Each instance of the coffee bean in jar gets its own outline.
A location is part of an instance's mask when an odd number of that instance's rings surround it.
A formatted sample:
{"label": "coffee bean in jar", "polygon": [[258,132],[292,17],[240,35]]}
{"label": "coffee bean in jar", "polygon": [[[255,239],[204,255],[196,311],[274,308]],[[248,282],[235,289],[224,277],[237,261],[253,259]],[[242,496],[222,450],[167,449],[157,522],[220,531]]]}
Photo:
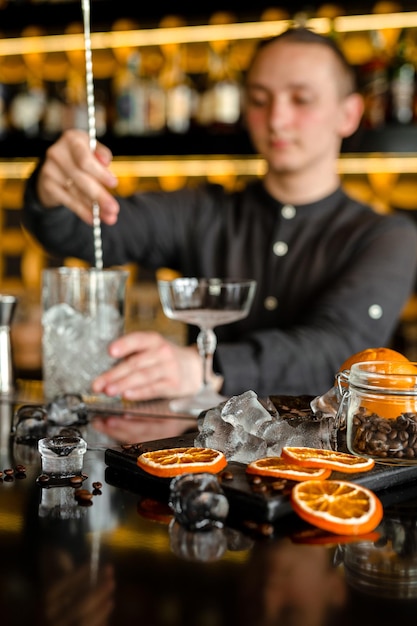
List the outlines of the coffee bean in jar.
{"label": "coffee bean in jar", "polygon": [[346,402],[347,444],[351,453],[371,458],[384,463],[404,464],[417,463],[417,362],[368,361],[353,364],[345,376],[348,385],[345,397]]}

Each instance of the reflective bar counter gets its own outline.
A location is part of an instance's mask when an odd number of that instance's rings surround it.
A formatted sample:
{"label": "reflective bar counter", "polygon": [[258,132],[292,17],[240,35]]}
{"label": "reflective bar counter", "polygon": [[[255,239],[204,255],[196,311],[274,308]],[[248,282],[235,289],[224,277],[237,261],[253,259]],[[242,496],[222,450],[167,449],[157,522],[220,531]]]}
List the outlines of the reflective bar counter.
{"label": "reflective bar counter", "polygon": [[[95,429],[96,420],[106,419],[106,410],[102,408],[82,426],[81,433],[87,443],[82,470],[84,498],[76,497],[76,485],[42,481],[41,459],[35,442],[18,443],[10,431],[18,404],[2,400],[1,405],[0,459],[0,623],[4,626],[40,625],[108,626],[112,625],[177,626],[328,626],[417,625],[417,484],[413,480],[380,493],[386,514],[376,533],[355,540],[319,532],[301,521],[290,511],[274,523],[251,520],[248,511],[241,515],[235,511],[224,527],[203,531],[189,531],[175,521],[166,501],[133,479],[127,480],[105,462],[106,450],[120,447]],[[141,426],[143,442],[182,435],[196,427],[196,421],[167,414],[151,415],[152,410],[118,414],[119,419],[136,420]]]}

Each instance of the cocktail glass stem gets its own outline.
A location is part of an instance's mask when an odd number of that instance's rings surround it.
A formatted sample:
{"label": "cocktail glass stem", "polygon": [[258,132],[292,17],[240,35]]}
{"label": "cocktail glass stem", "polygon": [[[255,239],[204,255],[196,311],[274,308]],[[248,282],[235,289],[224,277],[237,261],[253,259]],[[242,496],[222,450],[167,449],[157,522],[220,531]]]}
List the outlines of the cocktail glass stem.
{"label": "cocktail glass stem", "polygon": [[211,328],[201,328],[197,338],[197,344],[198,350],[203,362],[203,387],[206,388],[211,387],[211,377],[213,365],[213,356],[216,348],[217,340],[215,333]]}
{"label": "cocktail glass stem", "polygon": [[216,391],[213,384],[213,359],[217,344],[217,338],[212,328],[219,326],[236,322],[247,317],[255,292],[256,282],[252,280],[240,280],[213,278],[180,277],[171,281],[159,280],[158,287],[164,312],[170,318],[198,328],[197,341],[197,348],[202,360],[203,378],[202,385],[198,392],[191,396],[175,399],[170,402],[170,408],[175,412],[181,412],[198,416],[203,412],[224,402],[227,398]]}

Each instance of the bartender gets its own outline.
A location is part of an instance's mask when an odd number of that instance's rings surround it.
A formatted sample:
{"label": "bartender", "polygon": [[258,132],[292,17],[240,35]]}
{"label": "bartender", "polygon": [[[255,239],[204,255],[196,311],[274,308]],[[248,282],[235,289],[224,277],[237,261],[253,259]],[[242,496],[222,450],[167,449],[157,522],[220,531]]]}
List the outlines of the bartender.
{"label": "bartender", "polygon": [[[100,209],[104,262],[106,266],[134,263],[145,268],[171,267],[185,276],[249,278],[257,280],[257,295],[247,319],[217,328],[218,344],[215,356],[215,384],[226,396],[252,389],[261,396],[277,394],[321,394],[330,387],[341,363],[350,355],[368,347],[388,345],[414,284],[417,258],[417,230],[411,221],[397,214],[382,215],[345,193],[336,167],[342,140],[357,131],[363,112],[363,101],[356,89],[354,72],[332,39],[304,28],[293,28],[272,39],[261,42],[248,69],[245,82],[244,119],[255,150],[266,160],[266,175],[232,192],[212,183],[169,192],[153,191],[118,198],[113,191],[118,182],[111,171],[112,154],[100,143],[92,154],[87,133],[69,129],[49,148],[28,182],[23,207],[23,224],[51,254],[81,258],[93,264],[92,205],[97,202]],[[134,401],[195,394],[202,384],[202,364],[195,342],[195,328],[190,328],[189,345],[178,346],[156,332],[132,332],[116,340],[108,349],[120,362],[95,380],[93,391]]]}

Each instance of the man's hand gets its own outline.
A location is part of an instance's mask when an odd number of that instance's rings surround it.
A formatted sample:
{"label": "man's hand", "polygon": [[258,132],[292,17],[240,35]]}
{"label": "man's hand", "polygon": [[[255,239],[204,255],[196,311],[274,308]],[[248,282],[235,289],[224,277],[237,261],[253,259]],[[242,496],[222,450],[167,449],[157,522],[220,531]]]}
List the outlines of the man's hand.
{"label": "man's hand", "polygon": [[120,360],[112,369],[99,376],[93,383],[92,388],[95,393],[103,393],[110,396],[120,396],[129,400],[145,400],[193,395],[201,388],[203,377],[202,361],[195,346],[182,347],[174,344],[155,332],[139,332],[127,334],[112,343],[109,349],[111,356]]}
{"label": "man's hand", "polygon": [[100,217],[102,221],[110,225],[116,223],[119,211],[119,203],[109,191],[117,186],[117,180],[109,169],[112,159],[112,154],[110,150],[99,142],[94,153],[90,150],[88,133],[78,130],[68,130],[47,150],[46,157],[38,175],[37,184],[37,192],[39,200],[46,209],[61,205],[66,206],[87,223],[92,225],[92,206],[96,201],[100,208]]}

